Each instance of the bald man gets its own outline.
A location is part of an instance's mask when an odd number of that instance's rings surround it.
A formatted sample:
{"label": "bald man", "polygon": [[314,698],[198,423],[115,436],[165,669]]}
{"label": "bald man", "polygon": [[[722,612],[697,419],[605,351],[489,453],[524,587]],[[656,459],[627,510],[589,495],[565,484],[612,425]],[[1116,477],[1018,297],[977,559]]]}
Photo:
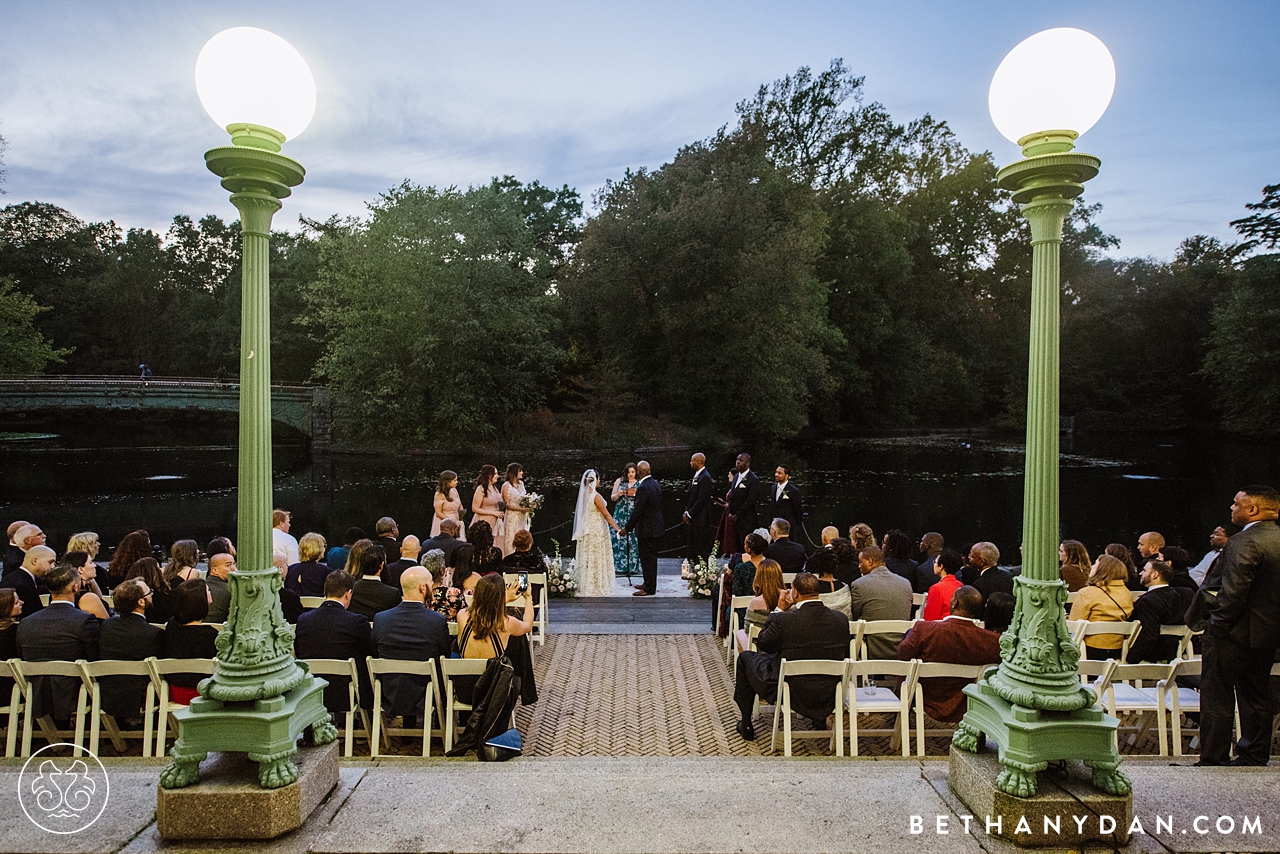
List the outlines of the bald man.
{"label": "bald man", "polygon": [[3,566],[3,575],[7,575],[21,566],[26,552],[20,547],[16,539],[17,532],[29,524],[26,520],[19,520],[10,524],[7,529],[8,544]]}
{"label": "bald man", "polygon": [[25,552],[22,564],[3,578],[3,586],[12,587],[23,604],[22,617],[28,617],[44,607],[38,591],[38,583],[56,564],[56,554],[53,549],[42,545],[35,545]]}
{"label": "bald man", "polygon": [[208,614],[204,622],[209,623],[225,623],[229,612],[230,598],[228,582],[229,575],[236,569],[235,559],[233,555],[223,553],[209,557],[208,570],[205,579],[212,598]]}
{"label": "bald man", "polygon": [[419,538],[413,535],[405,535],[400,547],[400,558],[394,561],[388,561],[381,574],[382,583],[399,590],[401,577],[406,570],[419,565],[419,557],[421,550],[421,544]]}
{"label": "bald man", "polygon": [[823,547],[830,547],[833,542],[840,537],[840,530],[835,526],[825,526],[821,532],[821,542]]}
{"label": "bald man", "polygon": [[1142,534],[1138,540],[1138,550],[1142,560],[1135,562],[1140,566],[1151,560],[1164,561],[1162,551],[1166,543],[1165,539],[1160,533],[1152,531]]}
{"label": "bald man", "polygon": [[[372,639],[373,655],[377,657],[413,661],[435,661],[450,654],[450,641],[447,620],[443,615],[428,608],[425,603],[432,596],[432,576],[428,570],[419,566],[412,566],[402,572],[400,579],[403,600],[394,607],[377,613],[373,618]],[[425,692],[428,684],[427,676],[395,675],[382,676],[385,711],[392,716],[399,715],[416,722],[423,717]]]}
{"label": "bald man", "polygon": [[712,549],[715,534],[712,512],[714,486],[712,477],[706,469],[706,456],[701,453],[694,453],[691,458],[691,468],[694,472],[686,493],[686,509],[683,515],[683,521],[687,528],[687,558],[692,563],[707,559]]}

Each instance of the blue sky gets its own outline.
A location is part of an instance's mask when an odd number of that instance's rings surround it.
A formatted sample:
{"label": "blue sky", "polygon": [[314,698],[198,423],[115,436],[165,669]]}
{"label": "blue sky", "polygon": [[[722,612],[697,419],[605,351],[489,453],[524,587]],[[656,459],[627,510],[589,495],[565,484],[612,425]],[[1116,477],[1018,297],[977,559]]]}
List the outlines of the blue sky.
{"label": "blue sky", "polygon": [[308,177],[275,220],[285,228],[304,216],[359,215],[377,194],[405,179],[424,184],[466,186],[503,174],[576,187],[585,198],[629,167],[658,167],[680,147],[734,120],[734,103],[803,64],[821,70],[836,56],[866,79],[865,92],[903,122],[927,112],[950,123],[966,146],[1008,163],[1018,152],[993,127],[985,105],[991,76],[1006,52],[1029,34],[1057,25],[1086,28],[1110,47],[1118,69],[1112,106],[1079,146],[1103,159],[1103,171],[1088,187],[1087,198],[1104,204],[1101,226],[1122,239],[1119,255],[1170,258],[1181,238],[1200,233],[1232,238],[1229,225],[1268,183],[1280,182],[1280,55],[1280,2],[1094,2],[1035,4],[1009,2],[573,3],[93,2],[0,0],[0,131],[9,141],[5,203],[33,199],[61,204],[78,216],[164,230],[173,214],[236,216],[215,178],[204,170],[202,153],[227,139],[200,107],[192,77],[196,56],[208,37],[230,26],[259,26],[287,38],[305,56],[317,79],[318,107],[312,126],[284,149],[308,168]]}

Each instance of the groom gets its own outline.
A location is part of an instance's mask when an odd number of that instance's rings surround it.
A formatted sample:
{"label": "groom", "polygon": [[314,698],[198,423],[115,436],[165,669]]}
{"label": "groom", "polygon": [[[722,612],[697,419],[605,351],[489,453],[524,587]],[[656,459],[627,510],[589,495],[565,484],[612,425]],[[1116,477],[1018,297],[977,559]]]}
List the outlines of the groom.
{"label": "groom", "polygon": [[665,528],[661,510],[661,488],[658,482],[651,477],[651,465],[642,459],[637,465],[638,481],[633,509],[629,520],[618,536],[622,538],[634,531],[637,533],[639,558],[643,575],[643,584],[639,585],[633,596],[648,596],[656,594],[658,549]]}

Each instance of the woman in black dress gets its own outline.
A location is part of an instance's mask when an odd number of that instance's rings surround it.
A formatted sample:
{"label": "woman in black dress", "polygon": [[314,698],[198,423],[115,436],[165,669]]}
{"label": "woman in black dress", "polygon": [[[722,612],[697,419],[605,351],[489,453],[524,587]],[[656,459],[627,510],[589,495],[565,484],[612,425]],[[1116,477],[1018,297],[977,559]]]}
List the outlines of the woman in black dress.
{"label": "woman in black dress", "polygon": [[473,570],[481,575],[493,572],[501,573],[503,556],[501,551],[494,546],[494,538],[492,529],[487,521],[480,520],[472,524],[468,531],[468,542],[474,547]]}
{"label": "woman in black dress", "polygon": [[[218,631],[215,627],[201,623],[208,614],[212,598],[207,584],[200,578],[181,583],[172,593],[173,615],[166,626],[162,643],[162,654],[165,658],[194,659],[210,659],[216,657],[215,643]],[[199,694],[195,688],[204,675],[192,673],[169,674],[170,701],[186,705]]]}
{"label": "woman in black dress", "polygon": [[[17,596],[15,588],[0,588],[0,660],[7,660],[20,657],[16,645],[17,622],[16,618],[21,614],[22,602]],[[5,677],[0,679],[0,703],[9,701],[15,680]]]}

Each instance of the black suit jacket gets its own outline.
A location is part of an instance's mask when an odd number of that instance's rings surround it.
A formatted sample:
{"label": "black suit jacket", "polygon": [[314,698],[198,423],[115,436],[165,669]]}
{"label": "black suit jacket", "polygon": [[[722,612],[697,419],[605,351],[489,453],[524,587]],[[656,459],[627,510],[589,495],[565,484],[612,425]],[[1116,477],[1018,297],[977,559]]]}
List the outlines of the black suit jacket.
{"label": "black suit jacket", "polygon": [[[31,662],[95,660],[99,657],[100,624],[96,618],[64,601],[60,601],[31,616],[20,621],[17,636],[17,647],[22,660]],[[74,715],[81,679],[74,677],[51,676],[32,678],[35,715],[51,714],[57,720],[68,720]]]}
{"label": "black suit jacket", "polygon": [[0,571],[0,575],[6,576],[21,566],[25,558],[25,553],[17,546],[10,543],[7,548],[2,571]]}
{"label": "black suit jacket", "polygon": [[437,549],[445,553],[445,562],[447,567],[455,567],[454,555],[457,549],[462,545],[463,541],[442,533],[423,542],[422,541],[420,555],[424,555],[429,551]]}
{"label": "black suit jacket", "polygon": [[661,509],[662,496],[660,484],[651,476],[642,480],[636,487],[635,503],[630,517],[620,536],[625,536],[634,531],[639,539],[658,539],[663,536],[665,527]]}
{"label": "black suit jacket", "polygon": [[[151,656],[161,657],[163,629],[147,622],[145,616],[138,614],[122,614],[102,622],[99,643],[99,654],[103,660],[140,661]],[[100,678],[102,710],[117,718],[137,718],[145,703],[146,688],[149,676],[105,676]]]}
{"label": "black suit jacket", "polygon": [[710,527],[714,524],[712,513],[714,484],[711,476],[705,466],[687,488],[685,510],[689,517],[689,524],[694,527]]}
{"label": "black suit jacket", "polygon": [[[403,601],[396,607],[378,614],[373,620],[372,643],[375,657],[416,661],[433,661],[449,655],[451,644],[446,618],[419,602]],[[391,715],[410,715],[423,713],[427,677],[387,675],[382,677],[383,689],[383,708]]]}
{"label": "black suit jacket", "polygon": [[[743,665],[756,689],[771,687],[776,690],[782,660],[809,660],[813,659],[842,660],[847,657],[849,646],[849,619],[843,614],[828,608],[819,601],[809,601],[769,616],[757,639],[758,654],[744,653],[746,661]],[[807,676],[789,680],[793,710],[815,720],[824,720],[833,710],[834,690],[839,677]],[[761,691],[762,696],[769,697],[768,691]]]}
{"label": "black suit jacket", "polygon": [[990,595],[996,592],[1013,593],[1013,579],[1012,574],[997,566],[986,569],[972,584],[982,595],[984,606]]}
{"label": "black suit jacket", "polygon": [[[373,654],[370,622],[362,615],[350,612],[337,601],[327,600],[318,607],[299,616],[295,637],[295,655],[301,659],[355,659],[359,676],[358,689],[361,706],[371,708],[373,694],[367,669],[367,657]],[[349,710],[348,688],[350,679],[338,676],[324,676],[328,684],[324,692],[324,704],[331,713],[344,713]]]}
{"label": "black suit jacket", "polygon": [[19,621],[28,618],[45,607],[40,597],[35,579],[24,569],[20,565],[18,569],[14,570],[0,578],[0,587],[10,587],[14,589],[17,596],[23,603],[23,609]]}
{"label": "black suit jacket", "polygon": [[1134,600],[1131,620],[1140,622],[1142,626],[1137,639],[1131,644],[1127,658],[1130,663],[1170,661],[1176,656],[1179,637],[1160,635],[1162,625],[1184,625],[1186,612],[1194,596],[1193,592],[1183,587],[1163,586],[1148,591],[1142,596]]}
{"label": "black suit jacket", "polygon": [[355,581],[353,595],[348,610],[363,616],[371,622],[377,613],[395,607],[402,601],[401,593],[383,584],[380,578],[366,576]]}
{"label": "black suit jacket", "polygon": [[728,507],[730,514],[736,517],[734,527],[740,541],[758,527],[757,510],[760,488],[759,480],[754,471],[749,470],[746,476],[741,478],[730,492]]}
{"label": "black suit jacket", "polygon": [[769,484],[765,490],[765,508],[770,522],[775,518],[781,518],[787,520],[791,526],[790,536],[795,539],[799,539],[801,527],[803,523],[804,515],[802,496],[798,487],[792,482],[788,480],[780,499],[776,497],[778,488],[777,483]]}
{"label": "black suit jacket", "polygon": [[388,562],[384,568],[380,576],[383,583],[393,589],[399,594],[400,590],[400,578],[404,571],[411,567],[420,565],[417,561],[403,557],[393,562]]}
{"label": "black suit jacket", "polygon": [[375,544],[383,546],[386,553],[386,560],[388,564],[400,559],[400,547],[398,541],[393,537],[380,537],[373,541]]}
{"label": "black suit jacket", "polygon": [[1280,646],[1280,529],[1275,521],[1261,521],[1232,536],[1214,566],[1214,574],[1206,579],[1205,588],[1212,590],[1211,584],[1218,584],[1218,594],[1209,607],[1207,634],[1228,638],[1237,644],[1256,649],[1275,649]]}
{"label": "black suit jacket", "polygon": [[771,543],[766,550],[765,557],[777,561],[784,573],[799,572],[803,570],[806,563],[806,555],[803,546],[789,536],[780,538]]}

